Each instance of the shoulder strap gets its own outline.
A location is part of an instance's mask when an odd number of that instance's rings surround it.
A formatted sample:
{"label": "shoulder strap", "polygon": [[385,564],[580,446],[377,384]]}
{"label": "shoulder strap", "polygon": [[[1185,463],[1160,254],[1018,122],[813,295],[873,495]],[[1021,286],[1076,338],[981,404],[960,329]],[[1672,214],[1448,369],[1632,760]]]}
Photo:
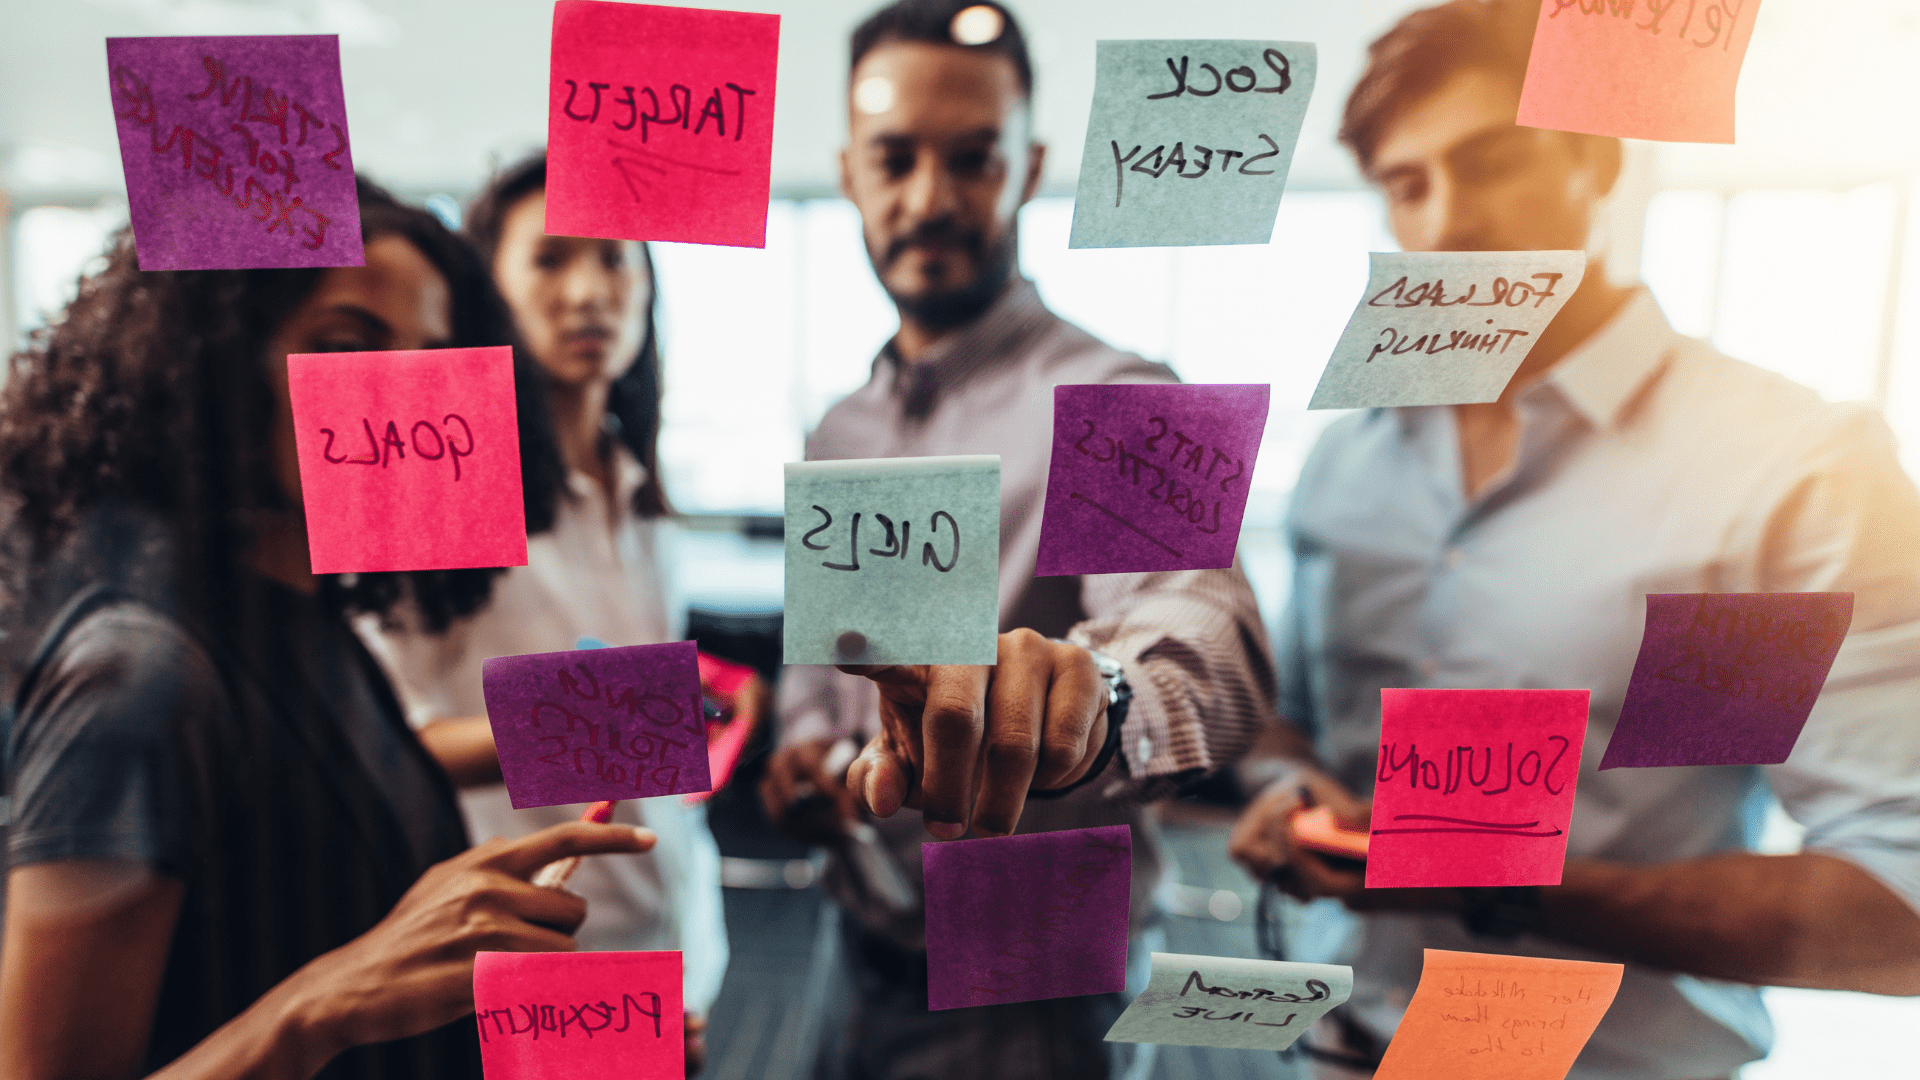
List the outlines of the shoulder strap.
{"label": "shoulder strap", "polygon": [[5,794],[14,754],[13,740],[15,719],[31,695],[46,666],[71,630],[87,617],[106,606],[133,599],[130,593],[106,583],[95,583],[77,592],[49,622],[48,626],[32,652],[25,671],[12,698],[0,703],[0,794]]}

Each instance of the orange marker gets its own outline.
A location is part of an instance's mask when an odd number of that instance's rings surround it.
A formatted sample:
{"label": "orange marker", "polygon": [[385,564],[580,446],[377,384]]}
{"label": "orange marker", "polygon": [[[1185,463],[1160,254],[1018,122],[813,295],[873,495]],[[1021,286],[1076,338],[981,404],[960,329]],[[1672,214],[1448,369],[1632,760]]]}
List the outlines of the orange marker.
{"label": "orange marker", "polygon": [[[532,878],[532,884],[543,887],[558,888],[564,885],[581,861],[582,856],[572,856],[544,865]],[[604,800],[590,804],[580,820],[604,824],[610,822],[617,800]]]}

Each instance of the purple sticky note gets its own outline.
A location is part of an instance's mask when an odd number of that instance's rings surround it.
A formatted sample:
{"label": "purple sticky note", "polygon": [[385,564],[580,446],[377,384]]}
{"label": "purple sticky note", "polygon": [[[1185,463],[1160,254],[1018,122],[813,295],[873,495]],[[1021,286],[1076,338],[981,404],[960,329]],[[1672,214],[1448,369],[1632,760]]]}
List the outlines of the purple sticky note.
{"label": "purple sticky note", "polygon": [[1056,386],[1052,453],[1035,574],[1043,576],[1231,567],[1269,406],[1269,386],[1262,384],[1216,385],[1125,384]]}
{"label": "purple sticky note", "polygon": [[1131,857],[1128,825],[922,844],[928,964],[928,1009],[934,1010],[1121,991],[1125,984]]}
{"label": "purple sticky note", "polygon": [[483,692],[503,774],[513,807],[520,808],[710,791],[706,727],[701,705],[696,646],[692,641],[661,644],[489,658],[482,662]]}
{"label": "purple sticky note", "polygon": [[110,38],[106,39],[109,81],[140,269],[171,270],[360,266],[364,261],[336,35]]}
{"label": "purple sticky note", "polygon": [[1808,718],[1851,622],[1853,593],[1648,594],[1645,632],[1621,714],[1599,768],[1670,766],[1777,764],[1786,760]]}

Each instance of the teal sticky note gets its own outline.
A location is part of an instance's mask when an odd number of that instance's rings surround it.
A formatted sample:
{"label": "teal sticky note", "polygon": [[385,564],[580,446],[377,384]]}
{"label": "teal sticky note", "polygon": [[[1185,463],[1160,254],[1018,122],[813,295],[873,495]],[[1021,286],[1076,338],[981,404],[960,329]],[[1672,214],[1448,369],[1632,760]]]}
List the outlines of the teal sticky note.
{"label": "teal sticky note", "polygon": [[1177,246],[1268,243],[1289,167],[1315,79],[1317,55],[1312,43],[1244,40],[1105,40],[1097,43],[1095,92],[1076,196],[1069,247]]}
{"label": "teal sticky note", "polygon": [[1000,463],[997,455],[792,462],[786,464],[784,662],[791,664],[994,664],[997,658],[1000,489]]}

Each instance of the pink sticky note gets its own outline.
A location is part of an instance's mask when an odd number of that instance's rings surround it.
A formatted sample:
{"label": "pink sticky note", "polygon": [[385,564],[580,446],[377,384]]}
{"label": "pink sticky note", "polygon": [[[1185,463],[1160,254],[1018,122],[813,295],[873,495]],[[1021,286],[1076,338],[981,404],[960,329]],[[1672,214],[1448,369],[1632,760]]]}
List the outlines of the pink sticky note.
{"label": "pink sticky note", "polygon": [[1124,988],[1131,875],[1130,828],[1122,825],[922,845],[928,961],[928,1009],[934,1010],[1120,991]]}
{"label": "pink sticky note", "polygon": [[1264,384],[1232,385],[1125,384],[1055,386],[1053,444],[1036,571],[1039,576],[1231,567],[1268,411],[1270,387]]}
{"label": "pink sticky note", "polygon": [[1600,768],[1661,766],[1777,764],[1786,760],[1807,720],[1850,624],[1854,598],[1852,593],[1755,593],[1747,594],[1648,594],[1646,627],[1623,707]]}
{"label": "pink sticky note", "polygon": [[694,642],[671,643],[487,658],[482,663],[483,693],[502,771],[513,807],[520,808],[687,793],[710,790],[706,723],[702,712]]}
{"label": "pink sticky note", "polygon": [[110,88],[140,269],[144,270],[360,266],[364,261],[337,41],[334,35],[108,38],[106,44]]}
{"label": "pink sticky note", "polygon": [[589,0],[559,0],[554,9],[550,87],[546,231],[552,234],[764,247],[768,201],[779,27],[779,16]]}
{"label": "pink sticky note", "polygon": [[681,1080],[685,1076],[681,952],[596,952],[550,953],[480,952],[475,955],[473,990],[485,1080]]}
{"label": "pink sticky note", "polygon": [[1645,4],[1612,0],[1546,0],[1541,6],[1516,122],[1529,126],[1638,139],[1714,143],[1734,143],[1735,87],[1761,0],[1646,0]]}
{"label": "pink sticky note", "polygon": [[457,349],[289,355],[288,379],[313,572],[326,573],[416,570],[525,565],[527,554],[511,349],[502,346]]}
{"label": "pink sticky note", "polygon": [[1377,764],[1366,878],[1368,888],[1551,885],[1560,883],[1588,713],[1589,690],[1383,689],[1380,755]]}

